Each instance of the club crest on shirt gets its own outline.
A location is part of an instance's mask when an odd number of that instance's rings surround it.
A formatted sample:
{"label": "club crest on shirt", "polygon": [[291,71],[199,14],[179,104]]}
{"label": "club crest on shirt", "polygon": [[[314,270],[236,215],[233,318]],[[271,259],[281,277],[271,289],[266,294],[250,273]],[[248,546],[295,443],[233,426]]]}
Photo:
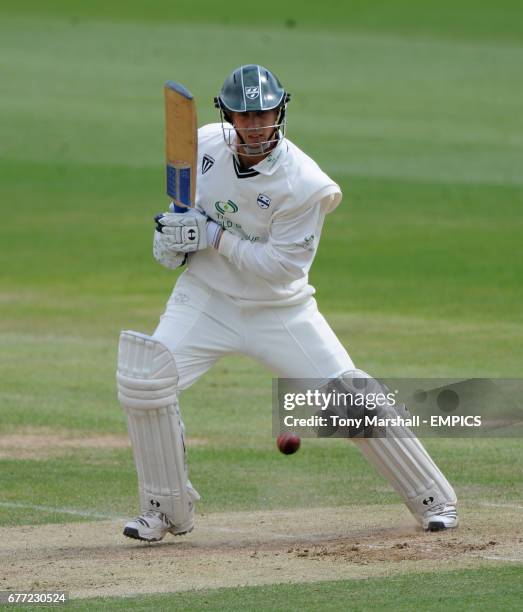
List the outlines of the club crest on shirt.
{"label": "club crest on shirt", "polygon": [[271,198],[266,195],[262,193],[261,192],[258,196],[257,201],[259,207],[263,209],[268,209],[271,203]]}
{"label": "club crest on shirt", "polygon": [[202,161],[202,167],[201,165],[202,175],[204,174],[211,169],[215,162],[214,158],[207,154],[204,154]]}
{"label": "club crest on shirt", "polygon": [[257,86],[249,86],[245,87],[245,95],[250,99],[256,99],[259,95],[259,87]]}

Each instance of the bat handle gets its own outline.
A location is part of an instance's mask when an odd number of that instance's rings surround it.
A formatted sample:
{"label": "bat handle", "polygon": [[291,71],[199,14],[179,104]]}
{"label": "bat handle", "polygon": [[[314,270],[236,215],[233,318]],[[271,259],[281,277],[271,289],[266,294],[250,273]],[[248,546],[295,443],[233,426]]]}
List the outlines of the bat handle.
{"label": "bat handle", "polygon": [[179,213],[186,213],[188,210],[188,208],[186,207],[177,206],[174,202],[170,202],[172,203],[169,206],[169,210],[170,212]]}

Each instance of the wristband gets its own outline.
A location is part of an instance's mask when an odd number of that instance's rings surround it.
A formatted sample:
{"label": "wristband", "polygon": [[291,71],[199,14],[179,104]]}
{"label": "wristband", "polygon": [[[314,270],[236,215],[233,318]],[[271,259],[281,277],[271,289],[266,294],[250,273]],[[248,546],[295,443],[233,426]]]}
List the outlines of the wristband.
{"label": "wristband", "polygon": [[220,225],[213,221],[209,220],[206,226],[207,239],[208,245],[212,246],[214,249],[218,250],[220,243],[221,238],[224,230]]}

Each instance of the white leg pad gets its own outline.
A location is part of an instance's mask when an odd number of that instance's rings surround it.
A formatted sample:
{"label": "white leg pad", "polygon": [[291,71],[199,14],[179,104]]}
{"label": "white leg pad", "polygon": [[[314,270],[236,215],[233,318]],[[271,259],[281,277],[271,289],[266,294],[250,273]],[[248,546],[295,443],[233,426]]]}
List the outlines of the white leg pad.
{"label": "white leg pad", "polygon": [[[424,513],[442,504],[456,505],[455,491],[410,429],[400,426],[386,427],[385,437],[363,438],[351,438],[365,456],[404,500],[408,508],[420,522]],[[354,392],[362,392],[362,381],[365,380],[364,387],[368,392],[384,391],[383,385],[361,370],[354,370],[341,375],[340,382],[343,387]],[[394,408],[384,408],[383,417],[397,417],[398,414]]]}
{"label": "white leg pad", "polygon": [[422,515],[428,510],[440,504],[456,504],[456,495],[453,488],[435,464],[417,438],[413,437],[396,437],[353,439],[363,454],[388,481],[389,483],[404,500],[409,509],[417,519],[421,521]]}
{"label": "white leg pad", "polygon": [[142,511],[156,510],[165,514],[179,532],[187,531],[193,528],[193,516],[192,503],[200,498],[188,480],[184,439],[184,430],[180,415],[177,397],[178,375],[173,355],[161,342],[149,336],[131,331],[123,331],[120,337],[117,378],[119,400],[126,412],[129,432],[137,470]]}

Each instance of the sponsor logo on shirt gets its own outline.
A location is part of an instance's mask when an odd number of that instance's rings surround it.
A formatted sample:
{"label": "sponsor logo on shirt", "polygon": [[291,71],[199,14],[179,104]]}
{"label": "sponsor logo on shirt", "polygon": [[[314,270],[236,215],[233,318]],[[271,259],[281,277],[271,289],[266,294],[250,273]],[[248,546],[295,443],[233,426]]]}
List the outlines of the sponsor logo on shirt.
{"label": "sponsor logo on shirt", "polygon": [[222,214],[230,213],[228,214],[236,213],[238,210],[238,205],[229,199],[227,202],[219,201],[215,202],[215,207],[218,212]]}
{"label": "sponsor logo on shirt", "polygon": [[268,171],[272,171],[272,170],[276,165],[284,152],[283,145],[279,145],[276,149],[271,152],[262,162]]}
{"label": "sponsor logo on shirt", "polygon": [[204,154],[202,161],[202,175],[204,174],[211,169],[215,162],[215,161],[210,155],[206,154]]}
{"label": "sponsor logo on shirt", "polygon": [[175,304],[185,304],[189,302],[190,301],[190,297],[186,294],[182,292],[178,291],[175,291],[171,299]]}
{"label": "sponsor logo on shirt", "polygon": [[259,207],[263,209],[268,209],[271,203],[271,198],[264,194],[260,193],[258,196],[257,201]]}
{"label": "sponsor logo on shirt", "polygon": [[295,243],[295,245],[304,249],[308,251],[313,251],[314,249],[314,235],[306,235],[303,240],[303,241]]}

